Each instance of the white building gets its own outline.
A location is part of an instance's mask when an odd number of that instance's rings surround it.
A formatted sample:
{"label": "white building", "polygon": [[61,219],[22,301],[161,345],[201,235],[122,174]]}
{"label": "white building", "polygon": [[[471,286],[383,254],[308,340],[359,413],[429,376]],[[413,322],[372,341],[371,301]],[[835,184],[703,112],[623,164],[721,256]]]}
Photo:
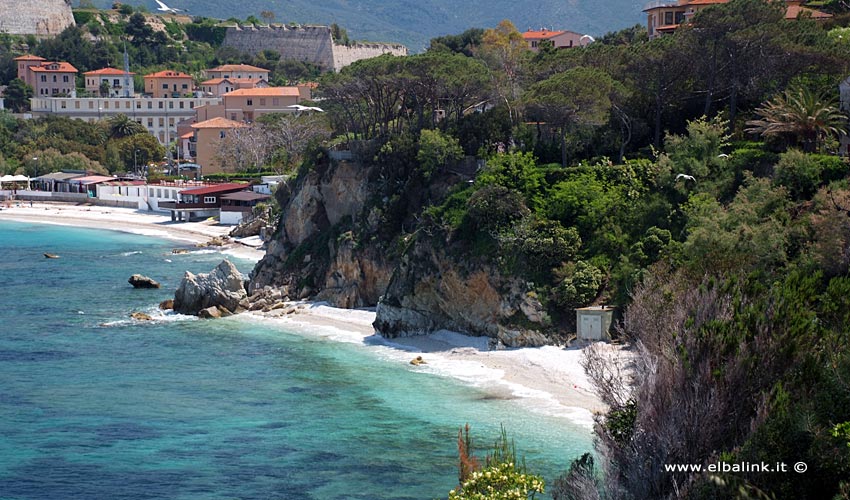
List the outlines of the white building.
{"label": "white building", "polygon": [[177,133],[177,122],[195,117],[195,108],[202,106],[220,105],[221,98],[108,98],[36,97],[31,99],[32,116],[36,117],[48,115],[56,115],[93,122],[124,114],[142,125],[164,145],[178,138]]}

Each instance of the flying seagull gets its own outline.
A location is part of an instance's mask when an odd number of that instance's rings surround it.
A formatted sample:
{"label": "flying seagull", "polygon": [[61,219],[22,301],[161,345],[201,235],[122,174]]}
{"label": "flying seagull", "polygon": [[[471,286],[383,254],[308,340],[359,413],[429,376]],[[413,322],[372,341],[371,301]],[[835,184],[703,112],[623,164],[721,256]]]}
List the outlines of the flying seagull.
{"label": "flying seagull", "polygon": [[298,104],[293,104],[295,105],[286,106],[289,108],[298,111],[309,111],[324,112],[324,110],[318,107],[313,107],[300,105]]}
{"label": "flying seagull", "polygon": [[681,173],[680,173],[676,176],[675,181],[677,181],[681,178],[695,182],[696,182],[696,180],[693,176]]}
{"label": "flying seagull", "polygon": [[184,12],[184,10],[182,9],[171,8],[161,1],[159,0],[155,0],[156,2],[159,6],[157,10],[167,13],[171,13],[175,14],[180,12]]}

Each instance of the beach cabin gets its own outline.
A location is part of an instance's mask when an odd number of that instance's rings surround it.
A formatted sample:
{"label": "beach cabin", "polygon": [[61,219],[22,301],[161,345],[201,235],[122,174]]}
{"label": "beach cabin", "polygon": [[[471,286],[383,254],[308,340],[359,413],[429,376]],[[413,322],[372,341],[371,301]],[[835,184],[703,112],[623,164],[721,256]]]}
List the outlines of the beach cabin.
{"label": "beach cabin", "polygon": [[93,198],[97,197],[97,185],[105,182],[114,181],[116,177],[97,175],[93,175],[89,176],[77,177],[69,181],[72,191],[73,192],[85,194],[89,197]]}
{"label": "beach cabin", "polygon": [[37,177],[33,179],[35,189],[40,191],[59,192],[70,192],[71,186],[70,182],[78,178],[86,176],[85,172],[55,172]]}
{"label": "beach cabin", "polygon": [[258,193],[253,191],[241,191],[230,194],[226,194],[221,197],[222,201],[220,215],[220,223],[223,224],[237,225],[246,220],[253,215],[254,208],[260,203],[268,201],[271,197],[270,195]]}
{"label": "beach cabin", "polygon": [[613,320],[614,308],[606,306],[593,306],[589,307],[576,309],[577,331],[577,339],[591,341],[606,341],[610,340],[610,330]]}
{"label": "beach cabin", "polygon": [[172,221],[189,221],[195,218],[202,218],[219,216],[222,202],[223,195],[249,190],[249,184],[226,183],[197,188],[180,190],[179,200],[175,202],[160,202],[158,206],[170,210]]}

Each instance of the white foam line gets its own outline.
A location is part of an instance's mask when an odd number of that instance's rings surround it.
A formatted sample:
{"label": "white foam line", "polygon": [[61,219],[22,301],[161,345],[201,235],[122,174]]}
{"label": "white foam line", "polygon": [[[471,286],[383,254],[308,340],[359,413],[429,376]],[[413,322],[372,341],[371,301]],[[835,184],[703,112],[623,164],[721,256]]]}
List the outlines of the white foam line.
{"label": "white foam line", "polygon": [[[477,361],[466,359],[452,359],[439,352],[427,352],[427,364],[416,366],[409,364],[411,353],[423,352],[419,348],[394,342],[377,335],[365,335],[360,331],[342,329],[332,325],[317,325],[314,321],[298,319],[304,309],[297,314],[279,317],[269,317],[250,313],[236,316],[237,319],[259,324],[279,324],[288,332],[310,337],[326,339],[330,341],[361,345],[378,356],[389,361],[402,363],[405,368],[436,376],[451,378],[470,386],[482,389],[505,389],[525,407],[533,411],[551,417],[564,418],[577,425],[591,429],[594,423],[592,411],[583,408],[564,405],[548,392],[505,380],[505,370],[488,367]],[[471,337],[454,332],[442,331],[432,334],[434,339],[457,347],[446,352],[469,349],[479,350],[469,344],[486,344],[490,339]],[[362,321],[365,315],[357,313],[371,314],[374,319],[374,313],[369,311],[342,310],[319,304],[313,304],[309,309],[314,313],[321,311],[323,316],[348,321],[353,316],[359,316]]]}

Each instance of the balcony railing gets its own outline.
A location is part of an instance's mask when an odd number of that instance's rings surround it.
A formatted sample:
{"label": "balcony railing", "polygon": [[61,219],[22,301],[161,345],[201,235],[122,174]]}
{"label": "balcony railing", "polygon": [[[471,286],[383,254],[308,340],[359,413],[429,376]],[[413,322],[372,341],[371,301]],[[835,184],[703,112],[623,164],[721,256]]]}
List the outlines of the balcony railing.
{"label": "balcony railing", "polygon": [[657,8],[664,7],[673,7],[678,5],[680,3],[676,0],[653,0],[645,5],[642,10],[645,11]]}

